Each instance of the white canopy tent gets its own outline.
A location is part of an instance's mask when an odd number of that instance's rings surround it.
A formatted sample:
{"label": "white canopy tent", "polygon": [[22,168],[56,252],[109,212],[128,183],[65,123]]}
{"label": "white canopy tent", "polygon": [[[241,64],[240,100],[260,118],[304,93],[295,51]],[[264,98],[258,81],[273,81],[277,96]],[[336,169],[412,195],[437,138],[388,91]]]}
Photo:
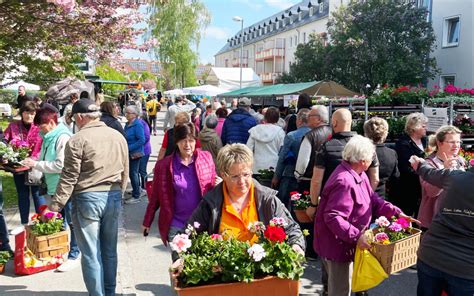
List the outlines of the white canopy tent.
{"label": "white canopy tent", "polygon": [[227,90],[211,85],[202,85],[200,86],[184,88],[183,91],[187,94],[193,95],[208,96],[213,97],[218,95],[219,94],[227,92]]}
{"label": "white canopy tent", "polygon": [[[212,67],[210,72],[206,80],[209,84],[225,90],[230,91],[235,90],[240,88],[240,68],[232,68],[216,67]],[[252,68],[242,68],[242,88],[254,86],[261,86],[262,82],[259,76],[256,74]]]}
{"label": "white canopy tent", "polygon": [[40,90],[40,86],[34,84],[28,83],[22,80],[12,83],[14,81],[10,79],[8,79],[1,82],[1,85],[8,85],[4,88],[6,89],[13,90],[18,90],[18,87],[22,85],[24,86],[26,90],[38,91]]}
{"label": "white canopy tent", "polygon": [[171,89],[173,90],[168,90],[162,93],[166,97],[173,97],[185,95],[185,91],[184,93],[182,89]]}

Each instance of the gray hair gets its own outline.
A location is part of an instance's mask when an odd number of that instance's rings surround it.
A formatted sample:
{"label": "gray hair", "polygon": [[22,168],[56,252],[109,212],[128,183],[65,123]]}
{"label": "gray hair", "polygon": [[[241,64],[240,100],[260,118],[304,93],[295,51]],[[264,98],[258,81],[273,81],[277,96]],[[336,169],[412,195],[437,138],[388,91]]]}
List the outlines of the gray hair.
{"label": "gray hair", "polygon": [[315,105],[311,107],[311,110],[315,110],[317,111],[320,118],[322,122],[327,123],[329,123],[329,112],[327,107],[322,105]]}
{"label": "gray hair", "polygon": [[410,135],[411,134],[417,129],[428,122],[428,118],[422,113],[416,112],[417,113],[412,113],[407,116],[406,119],[405,129],[406,133]]}
{"label": "gray hair", "polygon": [[351,163],[356,163],[363,160],[372,161],[374,157],[375,151],[375,146],[371,140],[360,135],[354,135],[345,146],[342,155],[343,159]]}
{"label": "gray hair", "polygon": [[218,122],[217,116],[215,114],[211,114],[207,116],[205,120],[205,126],[208,128],[213,129],[217,126]]}
{"label": "gray hair", "polygon": [[220,149],[216,159],[217,164],[217,168],[221,176],[228,175],[231,166],[237,163],[241,163],[248,164],[251,169],[253,165],[253,153],[246,145],[238,143],[239,144],[229,144]]}
{"label": "gray hair", "polygon": [[81,113],[76,113],[82,117],[86,117],[92,120],[99,119],[101,116],[101,112],[99,111],[95,111],[97,112]]}
{"label": "gray hair", "polygon": [[125,110],[127,112],[132,113],[138,115],[139,115],[139,113],[136,107],[137,106],[129,105],[131,106],[127,106]]}
{"label": "gray hair", "polygon": [[299,110],[297,114],[297,119],[298,119],[302,120],[300,121],[306,124],[308,123],[308,116],[310,112],[311,111],[307,108],[303,108]]}

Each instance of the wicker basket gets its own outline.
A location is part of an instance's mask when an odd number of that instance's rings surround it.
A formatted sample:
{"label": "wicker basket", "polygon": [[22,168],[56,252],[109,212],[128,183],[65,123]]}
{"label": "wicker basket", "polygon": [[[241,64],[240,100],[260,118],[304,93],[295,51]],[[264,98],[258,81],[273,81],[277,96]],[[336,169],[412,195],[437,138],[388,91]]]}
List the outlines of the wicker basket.
{"label": "wicker basket", "polygon": [[40,258],[51,257],[64,254],[69,251],[69,246],[68,231],[63,231],[49,235],[37,236],[32,232],[30,226],[26,227],[27,240],[27,247],[34,253],[36,257]]}
{"label": "wicker basket", "polygon": [[421,230],[415,229],[411,230],[412,235],[401,240],[385,245],[374,243],[371,249],[371,253],[376,257],[387,274],[391,274],[403,270],[417,263],[417,252],[420,242]]}

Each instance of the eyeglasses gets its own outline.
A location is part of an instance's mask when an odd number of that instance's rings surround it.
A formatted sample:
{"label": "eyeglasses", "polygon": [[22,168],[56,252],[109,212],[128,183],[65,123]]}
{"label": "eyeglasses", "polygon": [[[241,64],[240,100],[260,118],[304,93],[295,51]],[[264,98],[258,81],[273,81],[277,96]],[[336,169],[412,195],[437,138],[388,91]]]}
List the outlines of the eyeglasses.
{"label": "eyeglasses", "polygon": [[226,175],[230,178],[231,182],[237,183],[235,182],[237,182],[242,178],[244,178],[246,180],[252,177],[252,173],[243,173],[245,174],[237,175]]}
{"label": "eyeglasses", "polygon": [[449,144],[452,145],[460,145],[464,142],[460,141],[444,141],[444,142]]}
{"label": "eyeglasses", "polygon": [[320,115],[318,114],[311,114],[307,116],[310,117],[316,117],[314,116],[320,117]]}

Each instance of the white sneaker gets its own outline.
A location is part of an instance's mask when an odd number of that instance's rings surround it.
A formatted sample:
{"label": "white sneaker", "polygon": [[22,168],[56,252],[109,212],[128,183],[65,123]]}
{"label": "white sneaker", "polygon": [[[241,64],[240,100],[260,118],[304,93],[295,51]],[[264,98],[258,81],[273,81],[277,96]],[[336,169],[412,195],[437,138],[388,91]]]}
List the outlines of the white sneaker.
{"label": "white sneaker", "polygon": [[141,189],[140,197],[147,197],[147,191],[143,189]]}
{"label": "white sneaker", "polygon": [[140,202],[140,198],[131,198],[126,200],[123,202],[126,204],[136,204]]}
{"label": "white sneaker", "polygon": [[80,257],[75,259],[70,259],[65,262],[56,269],[56,271],[61,272],[67,272],[72,270],[76,268],[80,265]]}

